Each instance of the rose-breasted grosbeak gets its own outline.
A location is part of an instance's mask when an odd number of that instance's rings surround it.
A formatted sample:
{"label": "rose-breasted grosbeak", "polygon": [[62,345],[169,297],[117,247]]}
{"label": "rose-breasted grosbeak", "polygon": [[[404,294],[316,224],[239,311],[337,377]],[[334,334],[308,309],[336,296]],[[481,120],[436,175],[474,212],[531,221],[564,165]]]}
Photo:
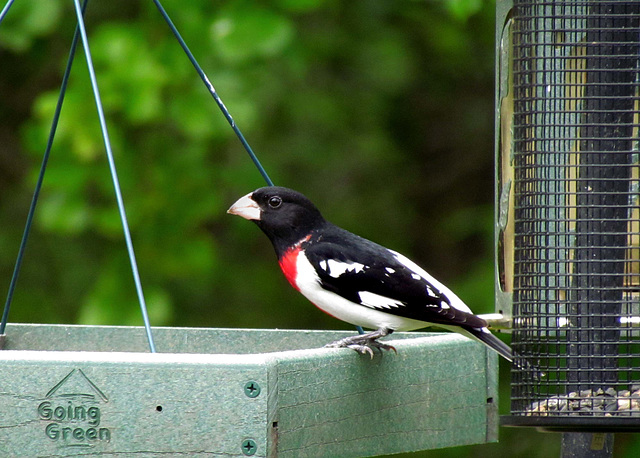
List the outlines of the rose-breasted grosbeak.
{"label": "rose-breasted grosbeak", "polygon": [[394,348],[376,340],[397,330],[406,331],[434,325],[455,331],[484,343],[508,360],[512,360],[511,349],[488,330],[486,321],[476,315],[450,290],[405,256],[347,231],[325,220],[314,204],[300,193],[287,188],[271,186],[259,189],[239,199],[227,212],[256,223],[272,242],[281,268],[290,284],[321,310],[345,322],[376,330],[365,334],[348,337],[328,345],[332,347],[347,347],[373,356],[373,348],[390,350]]}

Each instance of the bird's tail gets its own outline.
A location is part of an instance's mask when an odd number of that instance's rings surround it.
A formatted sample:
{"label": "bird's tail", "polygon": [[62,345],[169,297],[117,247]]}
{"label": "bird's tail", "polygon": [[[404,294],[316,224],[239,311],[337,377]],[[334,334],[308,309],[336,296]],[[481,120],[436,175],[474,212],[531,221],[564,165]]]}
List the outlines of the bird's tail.
{"label": "bird's tail", "polygon": [[[488,346],[494,350],[500,355],[509,361],[513,363],[513,353],[510,347],[495,336],[486,328],[467,328],[466,331],[470,333],[475,338]],[[525,360],[515,364],[522,370],[531,373],[535,379],[539,379],[545,376],[545,373]]]}
{"label": "bird's tail", "polygon": [[512,351],[510,347],[495,336],[489,331],[485,328],[467,328],[466,331],[470,333],[474,337],[494,350],[500,355],[506,359],[510,362],[514,361],[513,360],[513,355]]}

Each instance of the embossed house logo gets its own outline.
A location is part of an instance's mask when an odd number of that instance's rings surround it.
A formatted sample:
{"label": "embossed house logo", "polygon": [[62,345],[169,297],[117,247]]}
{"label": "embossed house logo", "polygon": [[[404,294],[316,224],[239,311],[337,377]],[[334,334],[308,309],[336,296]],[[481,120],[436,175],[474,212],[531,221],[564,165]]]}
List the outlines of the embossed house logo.
{"label": "embossed house logo", "polygon": [[46,422],[44,433],[50,440],[58,442],[63,446],[82,447],[90,447],[102,442],[108,442],[112,439],[110,429],[102,425],[102,412],[101,407],[109,401],[107,397],[86,375],[81,369],[73,369],[46,394],[45,400],[38,405],[38,419]]}

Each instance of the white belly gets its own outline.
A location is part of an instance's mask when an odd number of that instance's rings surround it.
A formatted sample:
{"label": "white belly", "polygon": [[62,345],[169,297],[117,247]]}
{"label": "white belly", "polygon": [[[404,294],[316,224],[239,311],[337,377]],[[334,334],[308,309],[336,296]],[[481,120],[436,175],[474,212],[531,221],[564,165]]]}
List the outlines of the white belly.
{"label": "white belly", "polygon": [[302,253],[296,259],[297,272],[296,285],[299,291],[311,302],[321,310],[336,318],[349,323],[371,329],[378,329],[382,327],[400,331],[406,331],[418,329],[428,326],[425,322],[406,318],[386,313],[355,303],[322,288],[320,284],[320,280],[315,270]]}

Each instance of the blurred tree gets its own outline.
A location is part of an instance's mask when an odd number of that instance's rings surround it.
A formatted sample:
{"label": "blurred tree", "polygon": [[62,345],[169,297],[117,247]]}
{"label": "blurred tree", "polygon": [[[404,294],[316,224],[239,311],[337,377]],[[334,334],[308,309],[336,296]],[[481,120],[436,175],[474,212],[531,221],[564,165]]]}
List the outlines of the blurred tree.
{"label": "blurred tree", "polygon": [[[239,1],[167,0],[162,2],[276,183],[295,188],[312,197],[328,218],[357,233],[407,253],[455,290],[480,314],[493,310],[492,204],[493,200],[493,139],[494,3],[480,0],[447,0],[442,2],[392,1],[283,0],[261,3]],[[226,208],[238,197],[264,184],[151,2],[90,2],[86,17],[90,42],[151,318],[153,325],[353,329],[316,310],[290,289],[276,267],[269,243],[254,226],[225,214]],[[140,325],[141,321],[84,59],[78,51],[10,320],[28,322]],[[0,27],[0,274],[8,285],[38,167],[44,149],[75,18],[71,2],[24,0],[16,2]],[[427,453],[423,456],[547,456],[558,451],[557,439],[538,444],[535,431],[511,430],[504,433],[500,444]],[[503,368],[503,401],[508,398],[508,372]]]}
{"label": "blurred tree", "polygon": [[[311,196],[331,219],[362,234],[416,256],[446,281],[459,283],[472,294],[480,284],[483,299],[473,301],[477,311],[491,310],[491,241],[492,157],[491,153],[492,13],[478,2],[459,1],[435,5],[390,2],[280,1],[271,6],[237,2],[181,2],[166,0],[164,4],[277,184],[298,188]],[[86,16],[93,56],[153,324],[283,327],[347,327],[309,307],[288,289],[274,266],[270,247],[254,227],[227,217],[224,210],[236,197],[264,184],[153,5],[118,2],[90,5]],[[140,324],[140,320],[84,58],[80,51],[76,58],[15,303],[11,319],[20,321]],[[1,204],[4,242],[0,267],[8,279],[23,221],[55,105],[60,75],[74,23],[72,5],[26,1],[11,11],[0,29],[2,67],[0,74],[3,128],[0,167],[3,177]],[[287,313],[293,307],[302,309],[299,314]]]}

